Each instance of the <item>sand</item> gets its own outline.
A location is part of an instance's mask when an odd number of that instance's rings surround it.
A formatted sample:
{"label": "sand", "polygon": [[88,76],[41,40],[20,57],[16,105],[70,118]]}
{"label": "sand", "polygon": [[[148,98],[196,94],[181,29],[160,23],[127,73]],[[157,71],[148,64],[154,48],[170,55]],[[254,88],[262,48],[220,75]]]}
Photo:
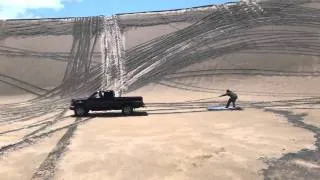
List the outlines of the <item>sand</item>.
{"label": "sand", "polygon": [[12,153],[6,155],[2,155],[0,162],[1,166],[0,174],[2,179],[16,179],[14,180],[23,179],[31,179],[34,173],[45,159],[50,151],[55,145],[61,136],[65,132],[59,132],[54,135],[39,142],[35,145],[30,146]]}
{"label": "sand", "polygon": [[[319,32],[318,1],[290,1],[291,6],[270,0],[257,4],[229,5],[188,10],[181,10],[151,13],[121,14],[114,18],[98,17],[66,19],[1,21],[0,55],[0,179],[8,180],[23,179],[140,179],[195,179],[199,180],[212,179],[320,179],[320,85]],[[96,90],[113,87],[119,95],[125,89],[123,96],[142,96],[146,106],[129,117],[122,116],[120,111],[92,113],[87,117],[76,118],[69,108],[71,98],[87,96]],[[218,98],[227,88],[239,94],[237,105],[243,107],[244,111],[207,111],[207,105],[226,105],[227,97]],[[99,34],[98,27],[102,27],[103,38]]]}
{"label": "sand", "polygon": [[156,114],[159,110],[153,114],[150,110],[150,115],[145,117],[121,118],[97,118],[80,127],[76,133],[70,146],[57,172],[57,179],[83,179],[103,177],[107,179],[215,179],[262,179],[261,170],[266,167],[263,161],[263,157],[278,157],[286,153],[299,151],[301,148],[314,149],[313,142],[314,142],[313,133],[290,125],[285,118],[280,118],[270,113],[266,113],[260,110],[248,109],[242,112],[210,112],[184,113],[160,111],[164,114]]}
{"label": "sand", "polygon": [[[154,86],[129,94],[134,95],[145,94],[145,101],[150,102],[149,107],[139,110],[148,112],[147,116],[120,117],[118,112],[109,113],[102,115],[93,116],[87,121],[78,125],[70,141],[59,160],[53,161],[55,169],[53,179],[182,179],[263,179],[263,170],[268,168],[267,161],[279,158],[288,153],[294,153],[303,149],[316,150],[314,134],[305,128],[295,127],[284,117],[252,107],[247,107],[245,111],[225,112],[208,112],[205,104],[223,104],[223,98],[218,102],[213,102],[213,95],[209,93],[195,93],[188,91]],[[51,135],[42,137],[33,144],[24,146],[20,149],[10,149],[2,157],[0,161],[7,168],[2,168],[2,173],[16,172],[16,174],[1,176],[5,179],[21,179],[22,176],[31,177],[39,170],[40,165],[58,147],[57,142],[64,135],[69,124],[73,124],[75,119],[69,110],[62,120],[47,127],[33,136],[42,135],[52,131],[56,131]],[[2,146],[16,142],[27,134],[37,129],[35,127],[1,135]],[[304,122],[319,127],[319,114],[314,110],[302,110],[291,108],[296,113],[308,113]],[[15,128],[24,127],[31,124],[52,121],[53,114],[44,118],[38,118],[25,122],[19,126],[15,123]],[[316,169],[318,164],[308,161],[295,159],[291,161],[304,168]],[[1,131],[10,130],[12,125],[2,125]],[[167,105],[168,100],[173,98],[176,100]],[[162,96],[161,101],[156,95],[161,92]],[[28,168],[21,167],[28,164]],[[202,98],[206,100],[198,100]]]}

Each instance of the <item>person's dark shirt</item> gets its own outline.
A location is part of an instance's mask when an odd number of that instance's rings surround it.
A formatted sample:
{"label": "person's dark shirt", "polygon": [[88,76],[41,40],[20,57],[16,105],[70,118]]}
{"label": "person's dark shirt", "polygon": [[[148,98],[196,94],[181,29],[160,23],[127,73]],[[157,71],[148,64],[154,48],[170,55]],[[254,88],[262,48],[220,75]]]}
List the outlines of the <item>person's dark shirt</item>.
{"label": "person's dark shirt", "polygon": [[229,96],[231,98],[236,99],[238,97],[237,94],[231,91],[230,91],[220,96]]}

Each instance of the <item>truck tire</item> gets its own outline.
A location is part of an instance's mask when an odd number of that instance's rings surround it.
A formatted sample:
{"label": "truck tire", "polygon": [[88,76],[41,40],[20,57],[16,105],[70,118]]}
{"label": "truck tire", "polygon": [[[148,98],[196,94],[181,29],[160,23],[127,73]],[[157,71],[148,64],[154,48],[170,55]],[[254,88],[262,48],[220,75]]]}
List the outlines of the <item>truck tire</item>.
{"label": "truck tire", "polygon": [[75,116],[80,117],[87,115],[89,111],[84,107],[82,106],[77,106],[76,108],[75,106],[74,112]]}
{"label": "truck tire", "polygon": [[130,105],[126,105],[122,107],[122,113],[127,116],[132,114],[133,113],[133,109]]}

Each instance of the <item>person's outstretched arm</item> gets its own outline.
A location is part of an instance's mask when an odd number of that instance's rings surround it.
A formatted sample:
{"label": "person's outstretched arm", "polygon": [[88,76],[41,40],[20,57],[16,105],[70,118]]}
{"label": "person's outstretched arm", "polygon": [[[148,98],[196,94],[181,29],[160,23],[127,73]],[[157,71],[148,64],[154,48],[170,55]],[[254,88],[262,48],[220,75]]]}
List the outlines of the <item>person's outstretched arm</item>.
{"label": "person's outstretched arm", "polygon": [[220,95],[219,97],[227,96],[227,94],[222,94],[224,95]]}

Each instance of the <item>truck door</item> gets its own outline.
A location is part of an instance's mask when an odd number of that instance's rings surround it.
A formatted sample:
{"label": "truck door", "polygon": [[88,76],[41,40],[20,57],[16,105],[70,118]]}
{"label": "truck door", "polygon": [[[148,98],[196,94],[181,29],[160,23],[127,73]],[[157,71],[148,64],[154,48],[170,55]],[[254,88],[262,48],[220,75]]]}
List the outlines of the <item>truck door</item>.
{"label": "truck door", "polygon": [[115,104],[114,99],[114,94],[111,92],[106,92],[105,91],[103,100],[102,105],[102,107],[106,110],[110,110],[114,109],[114,102]]}
{"label": "truck door", "polygon": [[90,109],[98,111],[101,110],[103,110],[103,99],[98,93],[96,94],[95,94],[92,96],[87,100],[87,104],[90,108]]}

